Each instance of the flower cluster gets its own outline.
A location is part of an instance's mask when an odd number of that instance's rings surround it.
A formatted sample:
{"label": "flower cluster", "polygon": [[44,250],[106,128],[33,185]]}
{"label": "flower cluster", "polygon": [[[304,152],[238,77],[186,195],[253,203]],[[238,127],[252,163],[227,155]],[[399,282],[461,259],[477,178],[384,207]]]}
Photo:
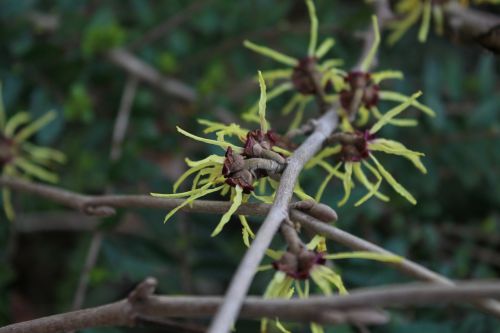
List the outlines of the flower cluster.
{"label": "flower cluster", "polygon": [[[58,181],[58,176],[48,169],[54,162],[59,163],[64,163],[66,159],[62,152],[46,147],[41,147],[28,141],[34,134],[53,120],[56,116],[55,112],[49,112],[36,120],[32,120],[31,115],[26,112],[21,112],[14,114],[11,118],[7,119],[1,94],[1,85],[0,88],[0,168],[2,175],[23,178],[36,178],[47,182],[54,183]],[[11,200],[11,195],[9,189],[2,189],[3,207],[6,215],[9,220],[13,220],[15,215]]]}
{"label": "flower cluster", "polygon": [[[311,23],[309,44],[306,56],[299,58],[291,57],[273,49],[253,43],[249,41],[244,41],[244,46],[255,52],[270,58],[290,68],[264,71],[263,76],[268,83],[273,84],[277,81],[284,81],[271,90],[268,96],[268,100],[273,99],[288,91],[296,91],[288,103],[284,106],[282,111],[283,115],[287,115],[295,110],[296,115],[291,124],[290,129],[296,128],[302,121],[307,104],[314,99],[314,95],[318,94],[331,87],[330,78],[339,74],[337,67],[343,63],[340,59],[331,59],[321,61],[332,48],[335,44],[334,38],[326,38],[318,47],[318,21],[314,4],[312,0],[305,0]],[[258,105],[253,105],[250,109],[243,114],[243,119],[249,121],[258,121],[257,113]],[[332,95],[324,95],[325,99],[332,100],[336,97]]]}
{"label": "flower cluster", "polygon": [[[418,38],[419,42],[425,42],[428,36],[432,19],[434,20],[435,32],[439,35],[443,35],[444,25],[444,14],[445,6],[450,5],[459,4],[463,6],[469,6],[469,0],[399,0],[395,6],[395,13],[402,18],[389,24],[389,28],[393,30],[388,39],[389,44],[393,44],[399,40],[410,28],[420,20],[421,22],[418,34]],[[474,0],[473,2],[477,4],[487,3],[496,4],[500,4],[500,0]]]}
{"label": "flower cluster", "polygon": [[[423,93],[417,92],[409,96],[383,88],[387,79],[403,79],[403,74],[396,70],[370,71],[381,41],[377,19],[373,17],[374,40],[366,56],[354,70],[346,71],[338,68],[342,62],[336,59],[321,60],[334,45],[334,39],[328,38],[318,46],[318,21],[313,1],[305,0],[311,23],[310,39],[306,57],[294,58],[269,48],[247,41],[243,42],[246,47],[258,53],[271,58],[289,68],[258,72],[261,97],[242,117],[246,120],[260,123],[260,128],[252,130],[245,129],[236,124],[227,125],[205,120],[198,120],[205,128],[204,133],[215,135],[215,139],[204,138],[190,133],[178,127],[180,133],[192,139],[220,147],[222,151],[198,161],[185,160],[189,168],[177,181],[171,194],[151,194],[158,197],[175,198],[186,198],[181,204],[166,215],[165,222],[181,208],[206,195],[217,192],[230,197],[231,205],[214,230],[212,236],[218,235],[241,204],[253,199],[267,203],[273,202],[278,181],[287,164],[287,157],[293,149],[285,136],[281,136],[271,129],[266,117],[266,103],[286,92],[295,92],[283,109],[284,115],[297,111],[290,128],[297,128],[302,122],[306,105],[315,98],[321,110],[327,104],[335,105],[339,120],[339,127],[328,139],[323,149],[306,164],[305,169],[318,167],[327,171],[328,175],[323,181],[313,199],[303,191],[297,182],[294,193],[299,199],[319,202],[325,189],[333,177],[340,179],[345,193],[338,205],[342,205],[347,202],[356,183],[360,183],[368,192],[354,204],[359,205],[374,197],[386,202],[390,198],[379,190],[384,180],[399,194],[413,204],[417,201],[391,174],[378,160],[378,152],[407,158],[422,174],[427,172],[421,161],[423,154],[406,148],[402,143],[379,136],[380,130],[387,125],[398,126],[417,126],[417,118],[399,118],[402,112],[412,107],[430,116],[435,116],[431,109],[416,100]],[[309,297],[311,285],[327,295],[337,292],[343,294],[348,292],[341,277],[332,264],[332,260],[352,258],[359,258],[390,262],[399,262],[401,257],[376,254],[369,252],[327,253],[325,237],[313,236],[311,241],[306,245],[300,241],[300,246],[291,246],[285,251],[266,251],[275,262],[260,268],[277,270],[264,293],[264,298],[291,298],[296,292],[299,298]],[[243,241],[248,247],[254,235],[244,215],[238,215],[242,226]],[[189,177],[193,177],[191,190],[178,193],[179,186]],[[324,332],[320,325],[311,323],[312,333]],[[381,100],[394,105],[387,110],[382,110]],[[266,332],[269,323],[268,319],[263,319],[261,331]],[[277,318],[276,325],[283,332],[289,332]],[[266,83],[273,87],[267,94]],[[319,220],[329,224],[332,218]]]}
{"label": "flower cluster", "polygon": [[[292,297],[297,293],[299,298],[306,298],[310,296],[311,281],[318,287],[323,294],[332,295],[336,290],[341,294],[347,294],[348,292],[340,275],[332,266],[330,260],[351,259],[366,259],[384,262],[398,263],[403,259],[399,256],[379,254],[371,252],[360,251],[329,254],[326,251],[325,240],[322,236],[315,236],[306,246],[297,253],[276,251],[268,251],[268,255],[275,261],[270,265],[262,266],[259,271],[264,271],[273,268],[276,270],[273,278],[268,285],[264,294],[264,298],[270,299],[275,298],[283,298],[288,299]],[[316,323],[311,323],[311,332],[316,333],[324,332],[322,327]],[[261,320],[261,333],[267,332],[267,327],[269,323],[268,319]],[[276,317],[276,324],[279,329],[284,332],[289,332],[280,321]]]}
{"label": "flower cluster", "polygon": [[[165,218],[165,222],[171,218],[179,209],[208,194],[218,192],[223,196],[229,194],[232,203],[228,211],[224,214],[213,232],[212,236],[219,234],[242,203],[246,202],[252,197],[262,202],[271,203],[274,197],[274,192],[281,173],[286,165],[286,160],[285,156],[290,154],[286,140],[269,128],[265,115],[267,98],[265,82],[261,73],[259,71],[259,79],[261,91],[259,102],[259,116],[260,128],[252,131],[242,128],[236,124],[227,125],[200,119],[199,123],[205,126],[204,134],[215,133],[216,140],[200,137],[190,133],[177,126],[177,130],[182,134],[192,139],[205,143],[217,146],[224,150],[224,155],[211,155],[199,161],[185,160],[189,168],[174,184],[172,194],[151,193],[153,196],[167,198],[186,198],[183,203],[169,212]],[[248,247],[249,241],[254,235],[244,215],[238,215],[242,225],[243,241]],[[194,174],[191,190],[185,192],[177,193],[178,188],[186,179]],[[295,191],[296,195],[304,199],[311,199],[297,184]],[[238,140],[240,145],[230,142],[230,137]],[[268,190],[268,183],[271,188],[271,194]]]}

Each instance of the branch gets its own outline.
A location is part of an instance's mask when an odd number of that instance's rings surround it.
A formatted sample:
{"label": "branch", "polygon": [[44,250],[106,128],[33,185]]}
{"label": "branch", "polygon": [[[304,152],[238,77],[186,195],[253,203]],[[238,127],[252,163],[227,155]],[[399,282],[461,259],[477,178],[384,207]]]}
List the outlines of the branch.
{"label": "branch", "polygon": [[462,6],[455,2],[450,2],[444,6],[444,14],[448,24],[455,32],[458,32],[465,37],[476,40],[484,46],[492,50],[496,50],[497,53],[500,52],[500,34],[497,32],[500,25],[500,17],[489,13],[472,9]]}
{"label": "branch", "polygon": [[138,82],[136,77],[130,76],[127,80],[122,96],[118,113],[116,117],[113,131],[111,149],[110,156],[110,160],[114,162],[114,161],[118,160],[122,152],[122,148],[128,126],[129,121],[132,108],[133,101],[136,94],[137,86]]}
{"label": "branch", "polygon": [[[482,297],[500,297],[500,281],[480,282],[459,282],[456,287],[430,284],[405,284],[353,290],[349,295],[325,296],[312,296],[306,299],[265,299],[258,297],[246,297],[241,310],[241,316],[250,319],[271,318],[278,317],[283,320],[313,322],[326,324],[350,323],[355,324],[382,324],[387,322],[387,316],[382,312],[370,309],[372,307],[392,307],[432,305],[469,302]],[[171,297],[152,294],[156,285],[156,279],[148,278],[138,286],[126,299],[113,303],[93,308],[65,313],[10,325],[0,328],[0,333],[54,333],[87,328],[109,326],[134,326],[141,318],[162,319],[167,317],[192,318],[202,318],[212,316],[223,301],[222,297],[204,296]]]}
{"label": "branch", "polygon": [[[184,202],[185,199],[158,198],[147,195],[86,195],[70,191],[54,186],[33,182],[26,181],[4,176],[0,176],[0,187],[4,186],[13,190],[33,194],[74,209],[88,215],[92,215],[104,217],[116,214],[116,208],[144,208],[170,210]],[[222,214],[230,208],[232,202],[226,201],[199,200],[182,208],[181,211],[203,213]],[[264,216],[269,210],[271,206],[267,204],[251,203],[245,203],[238,208],[237,213],[243,215],[251,215]]]}
{"label": "branch", "polygon": [[[172,209],[182,203],[184,199],[164,199],[143,195],[118,195],[88,196],[60,189],[56,187],[28,182],[0,176],[0,186],[6,186],[13,190],[18,190],[41,196],[84,212],[92,212],[105,210],[109,211],[115,208],[133,208]],[[353,250],[368,251],[384,254],[395,254],[376,245],[342,230],[325,223],[312,215],[320,216],[326,212],[306,212],[296,209],[290,209],[290,218],[316,233],[320,234]],[[396,264],[392,264],[393,267],[408,275],[422,281],[438,283],[445,285],[451,285],[453,281],[408,259]],[[189,205],[183,207],[182,211],[203,213],[222,214],[228,210],[232,203],[221,201],[198,200]],[[265,216],[269,211],[272,205],[255,203],[244,203],[237,209],[236,214],[259,216]],[[477,306],[496,316],[500,316],[500,305],[495,301],[486,300]],[[86,211],[85,207],[93,207]],[[295,208],[294,203],[290,207]],[[334,220],[335,216],[329,218]]]}
{"label": "branch", "polygon": [[164,76],[151,66],[124,49],[114,49],[106,53],[108,60],[117,66],[121,67],[131,75],[136,77],[141,80],[146,82],[159,89],[163,92],[177,97],[188,102],[194,102],[197,97],[196,91],[178,80]]}

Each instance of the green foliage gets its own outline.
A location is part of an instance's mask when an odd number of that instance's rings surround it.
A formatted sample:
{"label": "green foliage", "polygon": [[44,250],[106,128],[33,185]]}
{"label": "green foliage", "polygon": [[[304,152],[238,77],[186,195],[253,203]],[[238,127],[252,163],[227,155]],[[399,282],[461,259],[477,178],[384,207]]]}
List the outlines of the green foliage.
{"label": "green foliage", "polygon": [[85,30],[82,43],[82,51],[85,56],[91,56],[119,46],[124,43],[126,36],[124,29],[118,24],[114,22],[104,22],[106,23],[91,25]]}
{"label": "green foliage", "polygon": [[90,96],[86,90],[85,86],[81,84],[74,84],[70,89],[69,96],[64,106],[64,114],[65,118],[69,121],[81,121],[86,123],[90,123],[94,118],[94,114],[92,110],[92,101]]}

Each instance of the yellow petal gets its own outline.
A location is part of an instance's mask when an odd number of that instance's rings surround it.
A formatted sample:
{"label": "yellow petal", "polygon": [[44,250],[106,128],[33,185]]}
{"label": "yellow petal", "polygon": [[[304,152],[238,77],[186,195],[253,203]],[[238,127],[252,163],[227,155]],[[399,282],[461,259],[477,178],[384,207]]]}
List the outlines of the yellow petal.
{"label": "yellow petal", "polygon": [[211,189],[202,190],[192,195],[188,198],[181,204],[175,208],[170,211],[166,216],[164,220],[164,224],[165,223],[179,210],[192,202],[197,199],[211,193],[219,191],[224,187],[220,186],[215,188]]}
{"label": "yellow petal", "polygon": [[368,143],[368,149],[372,151],[381,151],[390,154],[402,156],[406,158],[412,162],[416,168],[425,174],[427,171],[420,159],[425,154],[407,149],[404,145],[397,141],[379,138]]}
{"label": "yellow petal", "polygon": [[14,137],[14,141],[17,142],[23,142],[49,123],[56,118],[56,114],[55,111],[50,111],[30,124],[28,125],[20,131]]}
{"label": "yellow petal", "polygon": [[288,56],[284,54],[267,47],[258,45],[245,39],[244,46],[250,49],[255,52],[272,59],[278,62],[294,67],[298,65],[298,60],[294,58]]}
{"label": "yellow petal", "polygon": [[378,161],[371,153],[370,156],[375,163],[379,171],[393,189],[407,200],[415,206],[417,202],[415,198],[400,184],[395,180],[392,176]]}
{"label": "yellow petal", "polygon": [[318,19],[316,13],[316,9],[312,0],[306,0],[306,4],[307,6],[310,19],[310,37],[308,51],[308,56],[313,57],[315,54],[317,44],[318,34]]}
{"label": "yellow petal", "polygon": [[9,189],[3,187],[2,192],[2,200],[4,211],[6,216],[9,221],[14,221],[15,217],[15,214],[11,198],[11,193]]}
{"label": "yellow petal", "polygon": [[369,71],[375,57],[381,40],[380,35],[377,17],[374,14],[372,17],[372,22],[374,34],[374,38],[373,43],[367,55],[363,61],[360,67],[360,70],[364,72],[368,72]]}
{"label": "yellow petal", "polygon": [[263,79],[261,71],[258,71],[259,79],[260,93],[259,106],[259,110],[258,112],[260,121],[260,125],[262,133],[267,133],[268,129],[268,124],[266,120],[266,103],[267,99],[266,94],[266,87],[264,79]]}
{"label": "yellow petal", "polygon": [[344,163],[345,167],[345,174],[343,180],[344,195],[343,199],[337,204],[340,206],[344,205],[347,201],[349,199],[352,187],[352,173],[353,163],[360,163],[358,162],[346,162]]}
{"label": "yellow petal", "polygon": [[[409,97],[399,93],[390,91],[380,91],[379,94],[380,99],[383,100],[402,102],[403,102],[407,101]],[[430,108],[426,106],[415,100],[410,104],[414,107],[420,110],[428,115],[433,117],[436,115],[434,111]]]}
{"label": "yellow petal", "polygon": [[[417,126],[419,122],[415,119],[410,119],[406,118],[404,119],[392,119],[387,122],[387,124],[403,127],[410,127]],[[373,106],[370,110],[371,110],[373,114],[376,119],[381,119],[384,115],[379,111],[377,107]]]}
{"label": "yellow petal", "polygon": [[432,5],[431,0],[424,0],[423,9],[422,22],[419,30],[418,39],[421,42],[425,42],[429,31],[431,16]]}
{"label": "yellow petal", "polygon": [[326,38],[321,44],[316,51],[315,56],[317,59],[321,59],[335,44],[335,40],[332,38]]}
{"label": "yellow petal", "polygon": [[422,92],[419,91],[411,96],[411,97],[404,102],[397,106],[393,108],[384,114],[381,119],[380,119],[371,127],[370,132],[371,134],[375,134],[377,132],[385,125],[391,120],[403,111],[410,105],[415,101],[415,99],[422,95]]}
{"label": "yellow petal", "polygon": [[15,131],[21,126],[29,122],[31,118],[28,112],[20,112],[15,114],[6,122],[5,128],[3,132],[6,137],[13,137]]}
{"label": "yellow petal", "polygon": [[54,173],[49,171],[44,168],[37,165],[23,158],[14,158],[14,165],[18,167],[23,170],[26,174],[35,177],[41,180],[52,183],[56,183],[58,180],[58,176]]}
{"label": "yellow petal", "polygon": [[240,153],[244,150],[243,149],[230,143],[226,142],[222,142],[220,141],[203,138],[190,133],[177,126],[177,130],[182,134],[194,140],[218,146],[224,149],[225,150],[229,147],[231,147],[235,152]]}
{"label": "yellow petal", "polygon": [[346,259],[362,259],[373,260],[383,262],[396,263],[400,263],[404,258],[400,256],[388,254],[383,254],[367,251],[355,251],[351,252],[346,252],[334,254],[330,254],[323,256],[327,259],[333,260]]}
{"label": "yellow petal", "polygon": [[370,74],[372,79],[375,83],[379,84],[381,81],[389,79],[402,79],[404,78],[404,74],[400,71],[390,70],[384,70],[386,71],[381,71]]}
{"label": "yellow petal", "polygon": [[241,205],[242,199],[242,189],[240,186],[236,186],[235,189],[235,194],[233,200],[232,198],[232,203],[229,209],[222,217],[220,221],[214,230],[211,235],[211,237],[213,237],[217,235],[221,232],[223,228],[229,221],[231,217],[235,212],[240,205]]}

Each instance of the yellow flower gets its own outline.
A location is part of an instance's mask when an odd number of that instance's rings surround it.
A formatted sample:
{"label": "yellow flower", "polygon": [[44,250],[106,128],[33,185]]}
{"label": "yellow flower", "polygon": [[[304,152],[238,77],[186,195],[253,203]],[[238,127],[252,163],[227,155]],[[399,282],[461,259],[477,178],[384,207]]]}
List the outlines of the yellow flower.
{"label": "yellow flower", "polygon": [[[280,298],[290,299],[297,293],[298,298],[308,298],[310,295],[310,283],[311,279],[324,295],[332,295],[336,291],[340,294],[347,294],[348,292],[340,275],[327,265],[327,260],[356,259],[364,259],[396,263],[401,261],[402,257],[391,255],[386,255],[363,251],[345,252],[334,254],[328,254],[324,252],[325,248],[325,239],[321,236],[315,236],[299,254],[293,254],[289,252],[268,251],[268,255],[275,260],[273,265],[263,266],[260,271],[272,268],[277,270],[267,287],[263,297],[267,299]],[[311,323],[310,328],[313,333],[323,332],[322,327],[315,323]],[[267,333],[268,319],[262,319],[261,324],[261,333]],[[289,332],[279,320],[275,317],[277,328],[284,332]]]}
{"label": "yellow flower", "polygon": [[[167,198],[187,198],[183,203],[169,212],[165,218],[165,222],[173,216],[179,209],[208,194],[218,192],[223,196],[229,193],[232,204],[229,209],[223,216],[211,236],[219,234],[241,204],[253,197],[257,200],[268,203],[272,202],[277,184],[276,178],[286,166],[286,160],[282,154],[290,154],[287,150],[279,146],[280,137],[270,129],[265,117],[266,105],[266,89],[263,78],[259,71],[259,77],[261,92],[259,103],[259,117],[261,128],[251,131],[242,128],[236,124],[227,125],[200,119],[199,124],[206,126],[204,133],[208,134],[215,133],[216,139],[204,138],[190,133],[177,126],[177,129],[180,133],[192,139],[222,148],[224,155],[213,154],[199,161],[185,160],[189,168],[175,183],[172,194],[151,193],[153,196]],[[243,227],[242,231],[244,243],[248,246],[250,238],[255,237],[244,215],[238,215]],[[190,191],[176,193],[180,185],[190,176],[194,176]],[[301,199],[310,199],[297,184],[295,192]],[[242,145],[230,142],[231,137],[237,139]],[[271,194],[268,195],[267,184],[271,185]]]}
{"label": "yellow flower", "polygon": [[[371,114],[376,119],[380,119],[384,116],[377,106],[380,100],[402,103],[408,100],[408,96],[392,91],[385,91],[380,89],[380,83],[385,80],[390,79],[403,79],[403,73],[396,70],[386,70],[375,72],[369,72],[380,43],[380,34],[377,19],[374,15],[372,20],[375,38],[370,50],[358,69],[345,73],[342,78],[336,77],[333,81],[335,89],[340,94],[340,103],[343,109],[341,116],[351,118],[351,114],[357,114],[359,119],[356,123],[357,126],[363,126],[368,122]],[[388,124],[399,126],[416,126],[418,122],[414,119],[391,119]],[[411,105],[431,116],[435,116],[435,112],[428,107],[414,100]]]}
{"label": "yellow flower", "polygon": [[[47,182],[54,183],[58,181],[58,175],[48,170],[48,168],[53,162],[64,163],[66,159],[62,152],[49,148],[40,146],[33,144],[28,141],[34,134],[53,120],[56,116],[54,111],[48,112],[43,116],[33,121],[30,114],[26,112],[20,112],[15,114],[8,120],[4,108],[0,84],[0,167],[2,171],[2,175],[15,177],[28,178],[36,178]],[[15,216],[14,210],[10,199],[11,195],[10,191],[5,188],[2,191],[3,205],[5,213],[8,219],[13,220]]]}
{"label": "yellow flower", "polygon": [[[468,6],[470,1],[466,0],[401,0],[396,3],[395,12],[402,18],[389,24],[389,28],[393,30],[388,39],[389,44],[395,44],[417,21],[421,20],[418,36],[418,40],[422,43],[426,41],[430,28],[431,20],[434,19],[435,29],[436,34],[441,35],[443,34],[444,26],[444,12],[446,5],[454,3],[459,3],[463,6]],[[486,3],[495,4],[500,4],[500,0],[474,0],[474,4],[482,4]]]}
{"label": "yellow flower", "polygon": [[[426,173],[426,169],[420,160],[424,154],[407,149],[404,145],[396,141],[376,137],[376,133],[415,101],[422,93],[418,92],[412,96],[405,102],[392,109],[382,116],[370,129],[363,132],[355,131],[346,120],[342,125],[344,132],[335,133],[331,138],[339,143],[324,149],[307,164],[306,169],[317,165],[321,166],[332,175],[339,177],[342,181],[345,194],[339,205],[344,205],[349,198],[354,184],[353,178],[360,182],[369,192],[354,204],[359,206],[373,196],[385,201],[390,201],[387,196],[379,192],[379,188],[383,179],[399,194],[413,204],[416,204],[416,199],[400,184],[394,178],[380,163],[373,153],[377,151],[404,157],[413,163],[422,173]],[[325,158],[336,154],[340,155],[341,162],[335,167],[326,162]],[[365,173],[365,167],[376,180],[375,184],[371,182]],[[341,165],[345,169],[343,174],[334,173]],[[320,187],[324,190],[325,183]],[[329,182],[330,176],[324,182]]]}
{"label": "yellow flower", "polygon": [[[326,38],[318,47],[318,21],[313,0],[305,0],[308,10],[311,23],[309,44],[306,56],[299,59],[289,56],[267,47],[256,44],[247,40],[244,42],[244,46],[255,52],[270,58],[282,64],[291,68],[280,69],[262,72],[264,79],[272,84],[277,80],[285,80],[285,82],[278,85],[268,93],[268,100],[273,99],[288,91],[294,90],[298,91],[283,108],[283,114],[286,115],[296,109],[296,115],[289,128],[296,128],[301,123],[306,105],[314,99],[317,84],[312,81],[317,80],[323,87],[334,77],[343,72],[336,68],[342,62],[337,59],[331,59],[318,63],[329,51],[334,46],[335,42],[333,38]],[[248,111],[243,114],[243,119],[250,121],[258,121],[257,115],[258,105],[253,105]],[[334,96],[326,96],[330,99],[334,99]]]}

